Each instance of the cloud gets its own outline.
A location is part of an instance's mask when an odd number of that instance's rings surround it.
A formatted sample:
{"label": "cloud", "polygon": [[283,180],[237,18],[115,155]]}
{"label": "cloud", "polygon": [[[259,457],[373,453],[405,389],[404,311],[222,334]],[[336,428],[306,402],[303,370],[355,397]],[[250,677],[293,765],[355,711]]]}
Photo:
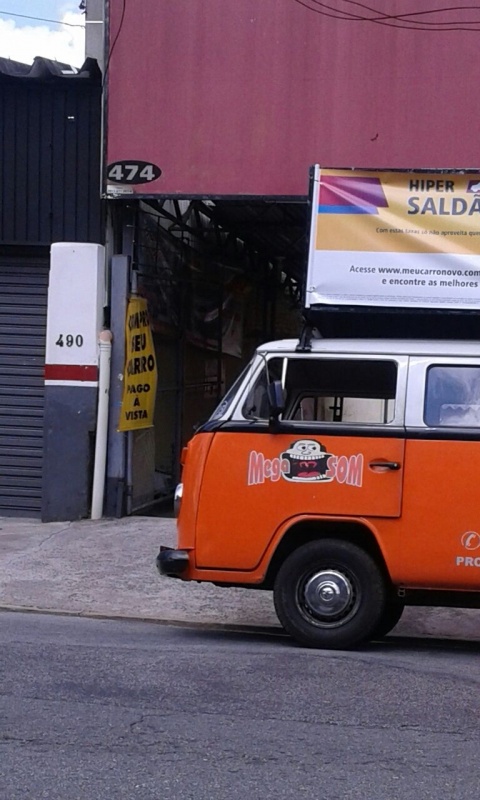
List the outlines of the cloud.
{"label": "cloud", "polygon": [[[42,56],[78,67],[82,66],[85,59],[85,28],[56,25],[51,28],[46,25],[20,25],[14,20],[0,18],[0,56],[8,58],[26,64],[31,64],[36,56]],[[62,15],[62,21],[75,25],[85,25],[85,17],[82,13],[68,12]]]}

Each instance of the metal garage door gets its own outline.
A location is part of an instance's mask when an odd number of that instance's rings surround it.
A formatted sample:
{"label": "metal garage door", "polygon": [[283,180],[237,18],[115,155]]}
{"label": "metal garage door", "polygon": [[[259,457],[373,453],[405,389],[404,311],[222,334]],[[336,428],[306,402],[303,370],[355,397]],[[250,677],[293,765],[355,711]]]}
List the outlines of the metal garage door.
{"label": "metal garage door", "polygon": [[41,503],[43,433],[45,343],[46,329],[48,276],[48,264],[43,261],[19,262],[13,259],[7,263],[0,259],[0,515],[40,517]]}

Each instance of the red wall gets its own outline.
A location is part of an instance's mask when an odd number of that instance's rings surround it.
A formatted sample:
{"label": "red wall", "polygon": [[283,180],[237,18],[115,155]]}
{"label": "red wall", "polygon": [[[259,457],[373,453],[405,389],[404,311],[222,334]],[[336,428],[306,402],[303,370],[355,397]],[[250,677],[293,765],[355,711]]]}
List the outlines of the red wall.
{"label": "red wall", "polygon": [[[480,11],[461,10],[411,17],[420,24],[445,22],[442,30],[410,30],[367,21],[333,19],[310,10],[294,0],[127,0],[123,22],[111,56],[108,72],[108,163],[126,158],[155,162],[164,173],[156,182],[136,187],[137,193],[193,195],[305,195],[308,190],[308,167],[315,162],[329,167],[450,168],[479,167],[478,37],[480,28]],[[402,14],[468,5],[462,0],[372,0],[365,6],[378,6],[383,14]],[[118,33],[123,3],[110,0],[110,46]],[[340,13],[374,15],[345,0],[324,0]],[[317,12],[326,9],[314,0],[302,0]],[[451,31],[456,19],[468,30]],[[470,22],[478,19],[476,33]],[[406,24],[390,20],[389,25]]]}

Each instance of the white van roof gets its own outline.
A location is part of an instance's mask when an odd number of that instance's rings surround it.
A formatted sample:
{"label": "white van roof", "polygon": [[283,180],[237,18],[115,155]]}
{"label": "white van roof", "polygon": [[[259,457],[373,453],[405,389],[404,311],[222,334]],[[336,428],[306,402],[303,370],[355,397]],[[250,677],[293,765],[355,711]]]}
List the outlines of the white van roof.
{"label": "white van roof", "polygon": [[[461,357],[480,357],[480,341],[426,340],[382,339],[344,339],[338,338],[332,339],[312,338],[310,343],[311,349],[311,354],[332,353],[382,355],[442,356]],[[257,352],[262,354],[275,352],[288,354],[295,352],[299,343],[299,339],[285,339],[265,343],[257,348]]]}

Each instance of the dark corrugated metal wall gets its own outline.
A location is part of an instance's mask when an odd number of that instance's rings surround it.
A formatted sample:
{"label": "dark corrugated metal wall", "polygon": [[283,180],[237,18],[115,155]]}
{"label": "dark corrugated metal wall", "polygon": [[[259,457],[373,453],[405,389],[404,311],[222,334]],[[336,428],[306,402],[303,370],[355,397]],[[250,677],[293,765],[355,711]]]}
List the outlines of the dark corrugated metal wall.
{"label": "dark corrugated metal wall", "polygon": [[48,245],[55,241],[102,242],[100,206],[100,87],[68,79],[50,84],[27,79],[7,80],[4,75],[0,80],[0,152],[2,156],[2,173],[0,183],[0,242],[6,245],[16,244]]}
{"label": "dark corrugated metal wall", "polygon": [[101,122],[101,76],[95,61],[87,60],[79,75],[65,72],[52,62],[36,58],[32,68],[0,60],[0,515],[40,516],[42,497],[45,337],[46,331],[48,275],[49,268],[48,247],[55,241],[103,242],[100,193]]}
{"label": "dark corrugated metal wall", "polygon": [[40,516],[41,505],[43,428],[45,340],[47,307],[48,273],[48,263],[35,260],[25,262],[0,260],[0,384],[0,515]]}

